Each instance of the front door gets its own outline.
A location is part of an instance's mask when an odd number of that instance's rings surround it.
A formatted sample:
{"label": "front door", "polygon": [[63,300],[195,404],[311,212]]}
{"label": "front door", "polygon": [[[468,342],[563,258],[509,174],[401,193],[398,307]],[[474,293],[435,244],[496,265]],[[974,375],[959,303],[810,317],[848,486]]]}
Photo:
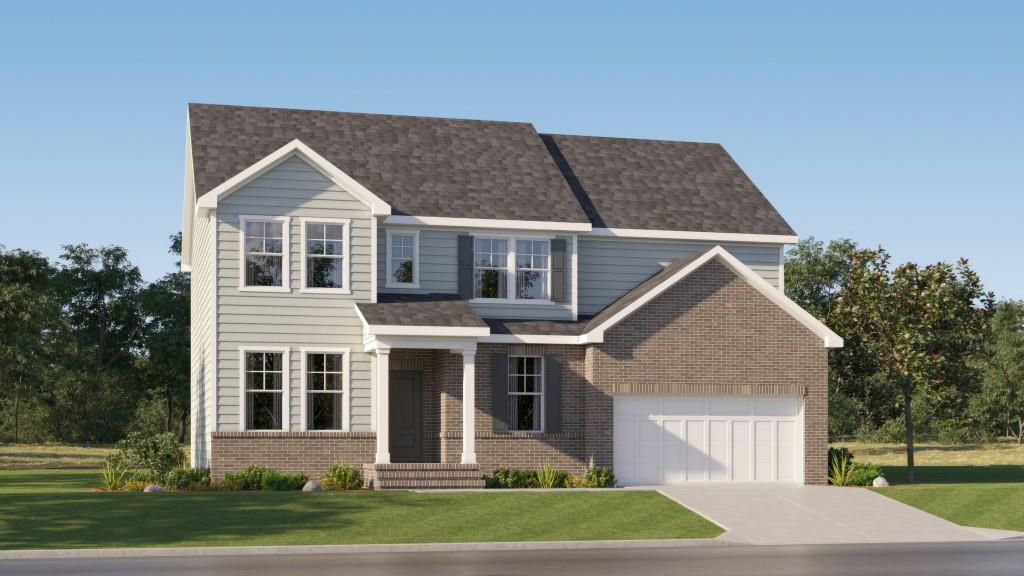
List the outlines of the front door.
{"label": "front door", "polygon": [[423,446],[422,373],[418,371],[394,371],[389,373],[390,381],[390,453],[393,462],[414,462],[421,461],[423,457]]}

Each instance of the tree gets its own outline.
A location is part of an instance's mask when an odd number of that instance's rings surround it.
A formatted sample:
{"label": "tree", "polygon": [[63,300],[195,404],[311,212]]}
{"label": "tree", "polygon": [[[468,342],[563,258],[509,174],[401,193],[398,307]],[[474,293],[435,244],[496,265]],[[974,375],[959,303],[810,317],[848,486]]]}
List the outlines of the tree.
{"label": "tree", "polygon": [[51,430],[55,439],[77,442],[109,442],[119,439],[144,387],[135,370],[135,356],[140,340],[142,326],[138,303],[142,280],[138,268],[129,262],[126,249],[115,246],[93,248],[80,244],[65,246],[60,269],[57,274],[57,285],[62,317],[54,339],[54,369],[47,387]]}
{"label": "tree", "polygon": [[849,276],[852,264],[850,257],[857,249],[856,243],[848,239],[839,239],[830,241],[827,246],[812,236],[801,241],[787,252],[785,264],[785,289],[787,296],[820,320],[826,321],[830,315],[835,301]]}
{"label": "tree", "polygon": [[875,250],[858,250],[852,254],[850,273],[841,294],[836,298],[831,320],[834,328],[846,339],[848,350],[837,357],[844,373],[863,377],[873,373],[881,384],[892,389],[901,399],[905,427],[908,482],[914,482],[914,429],[911,405],[916,390],[940,400],[957,393],[957,387],[976,379],[971,359],[984,349],[993,305],[993,294],[984,292],[977,275],[962,258],[956,265],[941,262],[923,267],[908,262],[890,270],[890,256],[881,248]]}
{"label": "tree", "polygon": [[13,415],[13,438],[16,443],[20,440],[22,407],[26,397],[38,390],[42,382],[46,341],[56,315],[54,296],[51,287],[54,271],[47,259],[37,252],[18,250],[6,250],[0,245],[0,389],[11,398]]}
{"label": "tree", "polygon": [[992,332],[989,352],[981,363],[983,374],[982,390],[975,399],[975,404],[985,417],[999,426],[999,432],[1015,437],[1019,446],[1024,438],[1024,302],[1007,301],[997,304],[991,324]]}
{"label": "tree", "polygon": [[[190,338],[190,279],[188,274],[178,271],[166,275],[142,290],[140,299],[143,318],[141,356],[138,365],[141,373],[150,386],[150,391],[160,395],[164,401],[165,411],[164,432],[171,431],[175,412],[179,415],[178,438],[180,443],[184,441],[189,410]],[[181,233],[171,236],[171,252],[180,255],[181,245]]]}

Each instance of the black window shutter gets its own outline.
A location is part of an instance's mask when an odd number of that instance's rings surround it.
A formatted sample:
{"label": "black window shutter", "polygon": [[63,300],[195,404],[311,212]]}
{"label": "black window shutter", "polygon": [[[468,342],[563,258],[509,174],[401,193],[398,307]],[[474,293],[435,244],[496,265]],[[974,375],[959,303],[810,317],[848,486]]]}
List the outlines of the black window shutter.
{"label": "black window shutter", "polygon": [[567,301],[566,290],[566,240],[562,239],[555,239],[551,241],[551,272],[552,300],[556,302],[563,302]]}
{"label": "black window shutter", "polygon": [[508,428],[509,403],[508,388],[508,354],[495,352],[491,356],[491,395],[493,432],[506,432]]}
{"label": "black window shutter", "polygon": [[545,431],[549,433],[562,433],[562,362],[560,356],[554,355],[544,355],[544,385],[545,407]]}
{"label": "black window shutter", "polygon": [[458,293],[461,298],[468,300],[473,297],[474,285],[474,271],[473,264],[474,254],[473,237],[466,235],[460,235],[458,238],[458,261],[457,265]]}

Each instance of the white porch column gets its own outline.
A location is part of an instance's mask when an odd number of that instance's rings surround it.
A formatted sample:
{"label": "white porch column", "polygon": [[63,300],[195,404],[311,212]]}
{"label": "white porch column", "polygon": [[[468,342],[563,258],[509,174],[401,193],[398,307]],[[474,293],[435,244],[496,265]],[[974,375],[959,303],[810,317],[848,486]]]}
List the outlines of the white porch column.
{"label": "white porch column", "polygon": [[463,421],[463,444],[461,462],[465,464],[476,464],[475,441],[475,348],[471,350],[463,350],[462,354],[463,360],[463,411],[462,415]]}
{"label": "white porch column", "polygon": [[377,348],[376,353],[376,416],[376,446],[375,463],[380,464],[390,464],[389,441],[389,400],[390,396],[389,385],[389,348]]}

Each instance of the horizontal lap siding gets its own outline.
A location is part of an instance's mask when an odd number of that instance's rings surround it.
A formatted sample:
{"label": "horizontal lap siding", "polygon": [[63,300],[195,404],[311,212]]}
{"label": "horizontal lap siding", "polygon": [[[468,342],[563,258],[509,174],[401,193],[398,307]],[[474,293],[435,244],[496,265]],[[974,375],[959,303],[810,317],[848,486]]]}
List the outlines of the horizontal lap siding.
{"label": "horizontal lap siding", "polygon": [[[419,289],[399,288],[385,288],[388,273],[386,240],[387,230],[382,228],[379,232],[378,243],[378,283],[381,292],[398,293],[437,293],[456,294],[458,290],[458,270],[457,239],[460,234],[470,234],[467,230],[419,229]],[[572,258],[567,254],[566,263],[565,290],[567,303],[553,304],[472,304],[472,308],[483,317],[537,319],[572,320],[571,302],[572,294]],[[566,241],[567,251],[571,252],[572,236],[555,236]],[[502,237],[514,236],[516,232],[501,232],[494,235]],[[399,232],[403,228],[388,228]]]}
{"label": "horizontal lap siding", "polygon": [[[669,263],[679,258],[712,248],[715,243],[688,242],[664,240],[608,239],[581,238],[579,246],[579,314],[592,316],[616,300]],[[777,288],[779,282],[780,250],[779,245],[722,244],[728,251]]]}
{"label": "horizontal lap siding", "polygon": [[191,459],[195,466],[206,466],[209,461],[209,438],[213,425],[213,341],[212,324],[213,312],[212,289],[213,264],[212,251],[212,224],[209,217],[196,217],[193,222],[192,238],[191,309],[192,327],[190,336],[191,370]]}
{"label": "horizontal lap siding", "polygon": [[[353,301],[369,301],[371,292],[371,217],[366,206],[338,187],[301,159],[293,157],[221,201],[218,211],[218,423],[220,431],[233,431],[239,428],[239,347],[263,344],[290,348],[290,426],[293,431],[300,430],[301,347],[348,347],[352,352],[350,382],[351,406],[350,424],[352,431],[371,431],[371,358],[362,349],[362,326],[354,310]],[[241,240],[238,220],[241,215],[290,216],[290,293],[239,292],[239,244]],[[301,293],[301,217],[349,219],[351,223],[349,254],[352,295]]]}

